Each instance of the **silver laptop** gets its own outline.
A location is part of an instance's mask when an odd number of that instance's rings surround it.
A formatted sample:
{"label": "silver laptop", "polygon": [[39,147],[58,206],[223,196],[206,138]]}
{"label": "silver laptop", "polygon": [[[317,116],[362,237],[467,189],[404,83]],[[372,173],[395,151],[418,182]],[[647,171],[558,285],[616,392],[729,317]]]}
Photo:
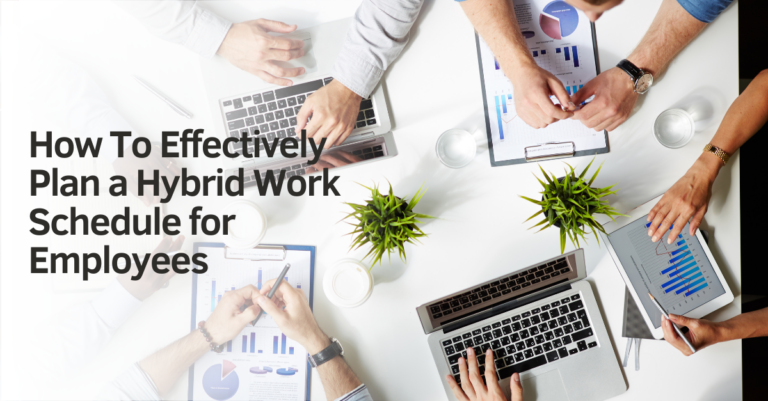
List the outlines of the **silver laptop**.
{"label": "silver laptop", "polygon": [[[274,139],[281,141],[287,138],[300,139],[301,133],[296,131],[297,120],[296,115],[308,96],[332,81],[331,73],[335,60],[341,49],[352,18],[323,24],[318,26],[293,32],[284,36],[305,41],[305,57],[287,62],[292,66],[303,66],[306,72],[303,76],[292,78],[293,86],[284,87],[267,84],[258,78],[231,65],[220,57],[201,61],[204,80],[212,109],[213,124],[222,139],[230,136],[239,137],[244,133],[259,140],[249,146],[247,154],[253,154],[256,146],[260,147],[260,157],[245,157],[239,143],[232,146],[231,151],[241,155],[227,165],[227,175],[237,174],[239,168],[244,168],[245,188],[256,186],[255,168],[264,177],[269,169],[278,174],[284,169],[287,177],[312,173],[317,171],[308,164],[312,157],[311,151],[305,158],[283,158],[278,150],[271,159],[266,156],[261,138],[266,138],[271,145]],[[334,162],[321,164],[327,168],[370,162],[396,156],[397,150],[391,130],[390,116],[383,90],[380,84],[368,99],[362,99],[355,129],[342,145],[324,151],[325,158]]]}
{"label": "silver laptop", "polygon": [[[423,327],[446,394],[450,400],[456,400],[444,376],[450,373],[460,383],[458,358],[467,356],[466,348],[474,347],[482,375],[489,364],[494,363],[502,387],[509,399],[509,381],[514,372],[520,372],[526,400],[549,401],[605,400],[626,391],[627,387],[590,283],[585,280],[586,272],[583,249],[578,250],[479,284],[418,307],[417,311]],[[485,353],[488,348],[494,349],[494,361],[486,360]]]}

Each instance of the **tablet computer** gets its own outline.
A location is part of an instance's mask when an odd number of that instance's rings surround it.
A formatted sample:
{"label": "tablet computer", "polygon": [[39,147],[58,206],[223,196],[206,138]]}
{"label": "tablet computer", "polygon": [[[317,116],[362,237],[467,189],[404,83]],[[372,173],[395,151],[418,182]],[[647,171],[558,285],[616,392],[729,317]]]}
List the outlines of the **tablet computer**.
{"label": "tablet computer", "polygon": [[732,302],[734,297],[698,228],[694,236],[690,236],[688,224],[671,244],[667,244],[667,234],[654,244],[647,233],[650,223],[646,221],[648,213],[661,198],[660,196],[628,212],[628,217],[616,218],[616,222],[603,225],[607,234],[602,234],[609,252],[625,282],[631,295],[638,306],[645,322],[655,338],[660,339],[664,337],[661,325],[661,313],[651,301],[648,293],[652,294],[667,312],[694,318],[700,318]]}

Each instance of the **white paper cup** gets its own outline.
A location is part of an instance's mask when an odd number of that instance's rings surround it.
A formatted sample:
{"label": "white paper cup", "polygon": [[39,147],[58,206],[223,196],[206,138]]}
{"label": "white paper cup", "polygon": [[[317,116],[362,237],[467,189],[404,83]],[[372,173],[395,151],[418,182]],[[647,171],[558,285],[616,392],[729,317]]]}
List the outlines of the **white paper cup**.
{"label": "white paper cup", "polygon": [[266,216],[260,208],[255,204],[249,201],[244,200],[240,200],[229,204],[222,210],[222,215],[236,215],[235,219],[228,222],[228,234],[225,235],[222,228],[221,235],[222,241],[229,247],[235,249],[252,249],[260,243],[266,233],[267,225],[267,220]]}
{"label": "white paper cup", "polygon": [[324,291],[328,299],[335,305],[340,307],[351,308],[361,305],[369,298],[373,290],[374,280],[367,267],[358,261],[351,259],[346,259],[338,262],[324,274],[323,285]]}

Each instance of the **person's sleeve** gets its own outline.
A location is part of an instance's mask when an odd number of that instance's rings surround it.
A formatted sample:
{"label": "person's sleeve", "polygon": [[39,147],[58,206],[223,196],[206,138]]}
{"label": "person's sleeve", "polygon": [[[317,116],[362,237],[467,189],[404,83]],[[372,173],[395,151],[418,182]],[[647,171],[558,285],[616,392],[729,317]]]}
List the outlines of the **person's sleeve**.
{"label": "person's sleeve", "polygon": [[705,23],[710,23],[726,8],[734,1],[732,0],[678,0],[678,3],[692,16],[698,20]]}
{"label": "person's sleeve", "polygon": [[136,400],[157,401],[161,400],[160,396],[153,381],[141,368],[137,362],[104,388],[99,395],[98,399],[108,401],[131,401]]}
{"label": "person's sleeve", "polygon": [[348,393],[336,399],[335,401],[373,401],[371,396],[365,385],[366,384],[362,384],[356,388]]}
{"label": "person's sleeve", "polygon": [[332,76],[355,93],[366,98],[372,93],[384,72],[394,61],[408,42],[409,32],[419,13],[424,0],[364,0],[356,13],[342,49],[335,63]]}
{"label": "person's sleeve", "polygon": [[145,28],[155,35],[170,42],[182,45],[204,57],[212,57],[218,50],[232,24],[231,22],[199,6],[196,1],[168,0],[154,0],[150,1],[115,1],[114,4],[139,20]]}

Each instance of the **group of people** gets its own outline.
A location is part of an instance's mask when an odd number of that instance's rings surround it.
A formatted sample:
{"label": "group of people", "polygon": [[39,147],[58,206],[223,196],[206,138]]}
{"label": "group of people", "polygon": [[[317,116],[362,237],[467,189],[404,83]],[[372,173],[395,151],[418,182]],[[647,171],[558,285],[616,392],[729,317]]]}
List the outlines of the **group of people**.
{"label": "group of people", "polygon": [[[514,88],[517,113],[531,127],[541,128],[572,117],[592,129],[613,131],[628,119],[637,101],[654,81],[643,81],[643,87],[623,68],[616,67],[603,72],[571,97],[557,77],[536,65],[519,29],[511,0],[466,0],[459,3],[474,27],[488,44]],[[251,286],[228,292],[202,327],[139,362],[109,385],[101,396],[113,399],[160,399],[195,360],[211,349],[210,344],[223,344],[235,337],[262,311],[269,313],[283,332],[314,355],[332,343],[316,323],[304,293],[287,285],[280,286],[272,300],[264,296],[276,282],[267,282],[260,291]],[[306,129],[309,138],[327,138],[330,145],[342,143],[353,130],[361,98],[367,98],[407,43],[410,30],[420,11],[423,0],[362,0],[333,71],[334,80],[307,99],[300,112],[297,129]],[[271,35],[292,32],[297,26],[263,19],[234,24],[190,1],[159,2],[115,2],[120,7],[136,17],[151,31],[164,39],[183,45],[205,57],[221,56],[237,67],[275,85],[292,85],[291,78],[303,75],[303,68],[282,68],[274,61],[288,61],[304,56],[303,42]],[[690,219],[691,235],[697,229],[707,209],[714,180],[731,155],[766,123],[768,116],[768,71],[760,74],[729,109],[710,145],[721,152],[706,151],[665,195],[647,217],[651,224],[648,233],[654,242],[661,239],[674,223],[668,239],[674,238]],[[625,59],[631,66],[658,79],[674,57],[729,5],[733,0],[665,0],[638,47]],[[727,340],[768,335],[768,309],[740,315],[720,323],[671,315],[672,322],[688,327],[688,340],[698,349]],[[467,359],[459,358],[461,385],[450,374],[446,378],[458,400],[498,401],[506,399],[490,363],[483,380],[471,347]],[[329,400],[359,401],[370,400],[371,396],[340,355],[317,368]],[[109,290],[120,294],[109,297],[109,303],[121,297],[137,303],[153,294],[169,277],[149,275],[137,283],[123,280]],[[594,21],[611,8],[620,5],[623,0],[565,0]],[[93,302],[89,315],[110,331],[123,322],[106,312],[104,296]],[[662,323],[666,341],[688,356],[689,349],[665,318]],[[512,400],[521,401],[523,391],[518,373],[510,381]],[[161,244],[161,251],[180,248],[183,238]],[[586,106],[576,107],[592,95],[595,99]],[[129,164],[115,168],[134,169],[137,165]],[[549,98],[557,97],[559,106]]]}

